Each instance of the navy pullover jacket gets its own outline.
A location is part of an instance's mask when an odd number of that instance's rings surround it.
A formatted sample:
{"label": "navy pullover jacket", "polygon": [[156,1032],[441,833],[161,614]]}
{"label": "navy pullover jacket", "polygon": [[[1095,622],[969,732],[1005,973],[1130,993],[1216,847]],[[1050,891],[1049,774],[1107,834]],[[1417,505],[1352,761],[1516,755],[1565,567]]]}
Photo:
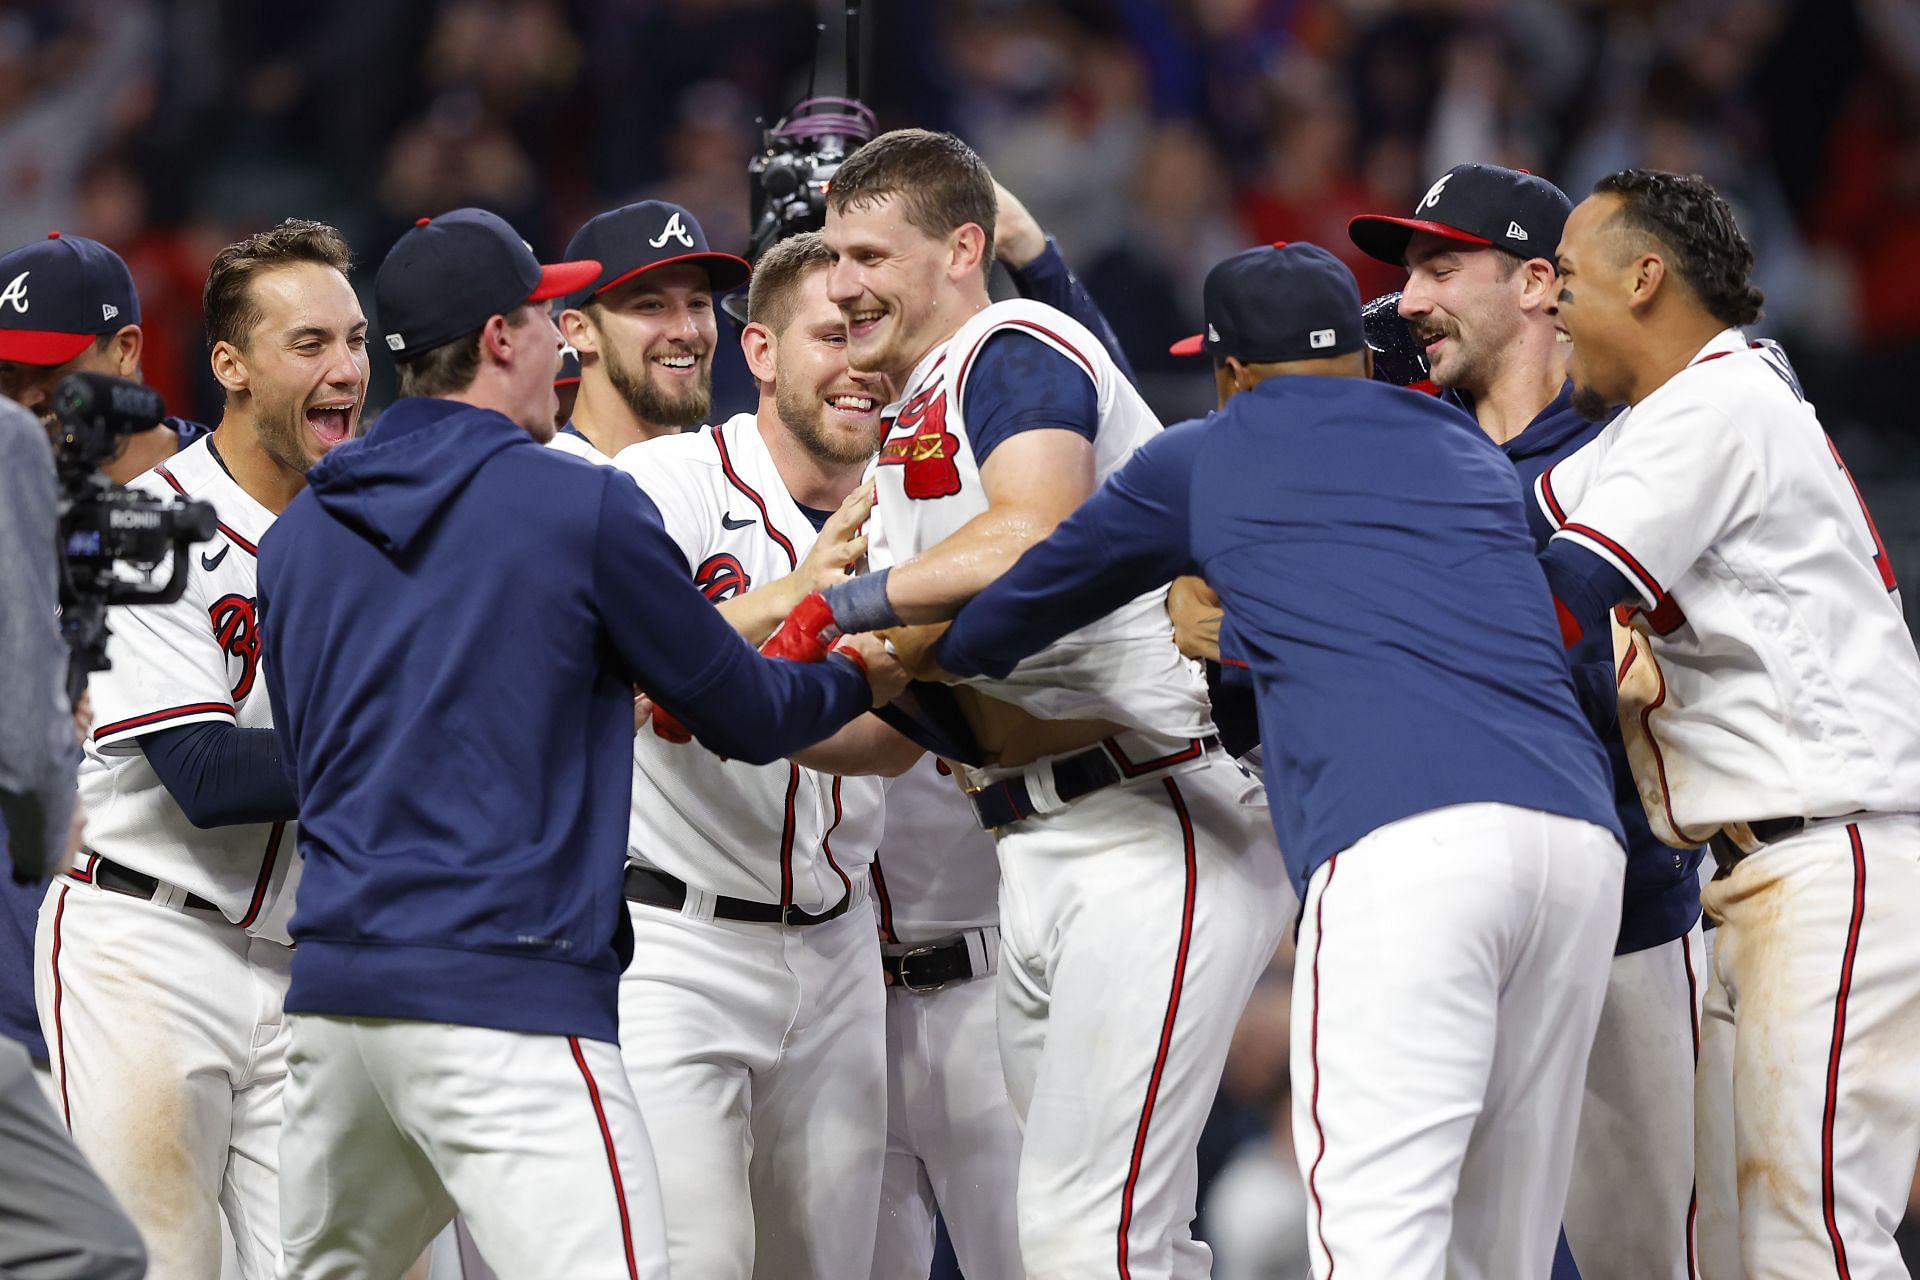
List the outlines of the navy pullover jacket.
{"label": "navy pullover jacket", "polygon": [[[1610,757],[1617,816],[1626,836],[1627,859],[1622,917],[1615,953],[1623,955],[1663,944],[1687,933],[1702,913],[1697,874],[1703,850],[1677,850],[1654,837],[1635,785],[1618,723],[1612,643],[1606,628],[1589,629],[1568,653],[1581,703]],[[1572,409],[1570,382],[1519,434],[1500,446],[1515,467],[1527,493],[1526,506],[1537,549],[1544,552],[1551,530],[1530,496],[1533,484],[1544,470],[1580,449],[1598,435],[1606,423],[1587,420]]]}
{"label": "navy pullover jacket", "polygon": [[335,448],[261,543],[259,589],[265,677],[299,797],[304,870],[291,929],[297,944],[286,1006],[291,1012],[424,1020],[617,1042],[616,987],[632,946],[622,894],[630,802],[634,685],[644,688],[715,752],[744,760],[769,762],[826,737],[869,707],[870,688],[854,664],[840,657],[812,666],[760,658],[693,587],[653,505],[625,474],[543,448],[504,415],[443,399],[404,399],[388,409],[366,437]]}
{"label": "navy pullover jacket", "polygon": [[957,675],[1002,676],[1025,656],[1182,572],[1199,572],[1218,590],[1256,687],[1273,824],[1298,891],[1327,858],[1388,823],[1433,809],[1476,802],[1502,803],[1587,821],[1620,836],[1603,752],[1577,703],[1544,576],[1538,568],[1514,470],[1468,416],[1427,396],[1363,379],[1286,376],[1242,392],[1209,419],[1172,428],[1150,442],[1051,535],[961,611],[935,652],[941,665]]}

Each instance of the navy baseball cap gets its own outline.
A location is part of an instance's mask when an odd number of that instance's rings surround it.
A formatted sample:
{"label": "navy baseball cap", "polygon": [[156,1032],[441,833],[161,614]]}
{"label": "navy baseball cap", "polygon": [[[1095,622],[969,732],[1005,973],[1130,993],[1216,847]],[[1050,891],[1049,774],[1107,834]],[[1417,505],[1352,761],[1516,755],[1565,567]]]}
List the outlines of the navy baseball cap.
{"label": "navy baseball cap", "polygon": [[1404,265],[1408,244],[1417,230],[1466,244],[1497,247],[1527,259],[1540,257],[1552,260],[1573,203],[1556,185],[1525,171],[1469,162],[1452,168],[1429,188],[1410,217],[1365,214],[1351,219],[1348,230],[1353,243],[1369,256],[1397,265]]}
{"label": "navy baseball cap", "polygon": [[570,291],[562,305],[573,310],[583,306],[590,298],[646,271],[671,264],[689,263],[706,267],[713,291],[724,292],[745,284],[751,274],[751,264],[736,255],[711,250],[698,221],[685,208],[668,202],[648,200],[623,206],[593,217],[578,230],[567,247],[568,258],[598,260],[603,269],[589,285]]}
{"label": "navy baseball cap", "polygon": [[551,265],[539,264],[530,246],[501,217],[480,209],[462,208],[430,219],[422,218],[396,242],[379,268],[375,284],[376,307],[388,347],[398,356],[411,357],[481,329],[492,315],[506,315],[527,303],[546,301],[582,286],[601,272],[598,261],[569,261]]}
{"label": "navy baseball cap", "polygon": [[63,236],[58,231],[0,256],[0,360],[38,366],[58,366],[78,356],[98,338],[140,321],[138,297],[130,271],[117,253],[99,242],[81,236]]}
{"label": "navy baseball cap", "polygon": [[1202,287],[1205,330],[1171,346],[1172,355],[1208,355],[1219,361],[1231,356],[1245,363],[1278,363],[1333,356],[1360,350],[1364,340],[1358,284],[1349,268],[1325,248],[1308,242],[1280,242],[1245,250],[1213,266]]}

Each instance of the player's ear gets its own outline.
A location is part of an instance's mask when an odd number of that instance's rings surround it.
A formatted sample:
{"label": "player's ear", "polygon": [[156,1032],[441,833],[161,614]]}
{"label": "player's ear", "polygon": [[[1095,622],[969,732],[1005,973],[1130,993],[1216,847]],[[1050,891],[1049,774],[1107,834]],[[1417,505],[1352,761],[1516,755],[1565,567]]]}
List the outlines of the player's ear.
{"label": "player's ear", "polygon": [[503,365],[510,363],[516,345],[510,324],[504,315],[495,314],[490,316],[480,332],[479,348],[483,361]]}
{"label": "player's ear", "polygon": [[578,355],[598,354],[598,331],[584,311],[570,308],[560,312],[558,319],[559,327],[566,342]]}
{"label": "player's ear", "polygon": [[134,378],[139,374],[143,343],[143,332],[137,324],[128,324],[112,335],[109,341],[109,351],[116,375],[127,378]]}
{"label": "player's ear", "polygon": [[1542,309],[1551,302],[1558,289],[1558,275],[1553,263],[1543,257],[1526,260],[1521,268],[1524,278],[1522,284],[1522,306],[1529,309]]}
{"label": "player's ear", "polygon": [[250,375],[243,352],[232,343],[223,340],[214,344],[210,354],[210,367],[215,378],[229,395],[244,393],[249,389]]}
{"label": "player's ear", "polygon": [[1643,308],[1651,304],[1662,288],[1666,273],[1664,260],[1658,254],[1643,254],[1633,263],[1628,306],[1632,309]]}
{"label": "player's ear", "polygon": [[987,239],[985,231],[977,223],[968,222],[957,228],[950,238],[950,258],[948,268],[949,278],[957,282],[965,280],[969,276],[981,272],[986,255]]}
{"label": "player's ear", "polygon": [[743,355],[750,372],[757,381],[763,384],[771,384],[775,381],[777,365],[776,358],[777,337],[764,323],[751,322],[743,327],[740,340]]}

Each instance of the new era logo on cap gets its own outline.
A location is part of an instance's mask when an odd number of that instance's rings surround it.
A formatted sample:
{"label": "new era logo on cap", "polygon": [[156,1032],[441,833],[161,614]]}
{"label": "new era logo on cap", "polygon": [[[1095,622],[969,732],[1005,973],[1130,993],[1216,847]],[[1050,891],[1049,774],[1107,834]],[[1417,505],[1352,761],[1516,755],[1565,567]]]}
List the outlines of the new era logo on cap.
{"label": "new era logo on cap", "polygon": [[1279,243],[1239,252],[1211,269],[1203,287],[1204,331],[1171,346],[1172,355],[1211,355],[1215,360],[1236,359],[1248,364],[1275,363],[1326,358],[1360,350],[1362,339],[1359,291],[1352,272],[1326,249],[1307,242]]}
{"label": "new era logo on cap", "polygon": [[111,249],[89,238],[54,233],[0,256],[0,360],[40,366],[56,366],[73,359],[99,338],[139,322],[139,304],[133,280],[124,262]]}
{"label": "new era logo on cap", "polygon": [[1369,255],[1397,265],[1406,265],[1408,247],[1415,233],[1423,233],[1460,244],[1497,247],[1526,256],[1551,253],[1558,241],[1572,203],[1553,183],[1522,170],[1472,163],[1455,166],[1430,186],[1410,217],[1374,214],[1355,217],[1348,225],[1352,242]]}

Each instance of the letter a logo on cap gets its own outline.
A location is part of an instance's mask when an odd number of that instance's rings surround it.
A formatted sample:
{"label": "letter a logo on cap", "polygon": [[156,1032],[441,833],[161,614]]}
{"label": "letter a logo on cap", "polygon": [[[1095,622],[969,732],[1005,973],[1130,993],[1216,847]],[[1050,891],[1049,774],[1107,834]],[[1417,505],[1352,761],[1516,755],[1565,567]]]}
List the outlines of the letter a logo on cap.
{"label": "letter a logo on cap", "polygon": [[1426,209],[1436,207],[1447,184],[1454,174],[1450,172],[1436,181],[1428,190],[1422,200],[1416,207],[1416,213]]}
{"label": "letter a logo on cap", "polygon": [[680,213],[676,211],[670,217],[659,236],[648,241],[649,247],[662,248],[668,239],[675,239],[688,249],[696,247],[692,238],[682,224]]}
{"label": "letter a logo on cap", "polygon": [[18,313],[23,314],[28,313],[29,305],[26,284],[30,271],[23,271],[10,282],[0,294],[0,305],[11,304]]}

